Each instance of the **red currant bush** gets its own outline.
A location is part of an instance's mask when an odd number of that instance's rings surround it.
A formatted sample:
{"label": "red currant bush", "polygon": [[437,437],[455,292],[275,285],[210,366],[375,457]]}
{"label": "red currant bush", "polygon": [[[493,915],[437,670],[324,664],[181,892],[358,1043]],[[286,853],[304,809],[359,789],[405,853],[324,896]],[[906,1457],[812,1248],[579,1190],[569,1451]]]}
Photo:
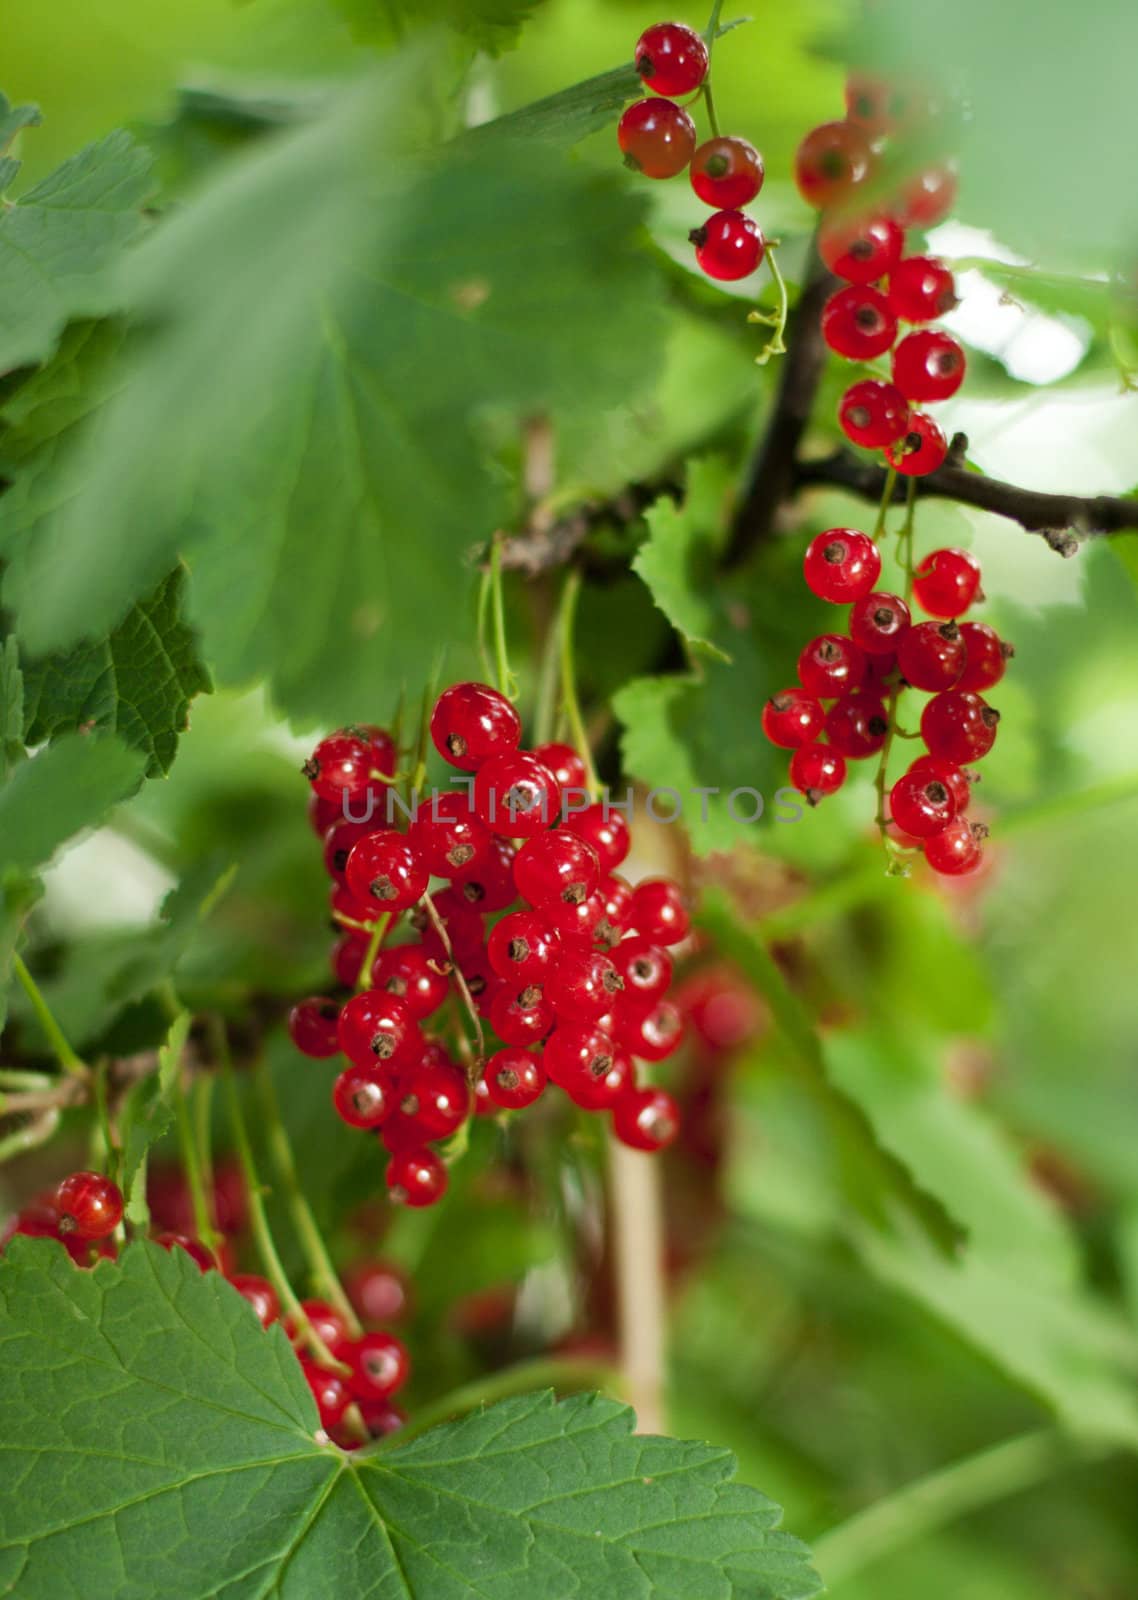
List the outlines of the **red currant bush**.
{"label": "red currant bush", "polygon": [[687,112],[670,100],[643,99],[630,105],[623,114],[618,125],[617,138],[626,166],[649,178],[664,179],[676,176],[689,165],[696,146],[696,126]]}

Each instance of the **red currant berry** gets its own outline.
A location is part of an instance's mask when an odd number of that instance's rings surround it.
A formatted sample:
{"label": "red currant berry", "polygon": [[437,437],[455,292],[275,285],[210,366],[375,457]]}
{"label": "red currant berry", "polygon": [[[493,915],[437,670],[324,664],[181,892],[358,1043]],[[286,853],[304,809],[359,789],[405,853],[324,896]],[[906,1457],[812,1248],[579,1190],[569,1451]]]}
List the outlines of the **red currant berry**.
{"label": "red currant berry", "polygon": [[559,941],[544,918],[535,911],[521,911],[509,914],[496,924],[487,941],[487,957],[495,973],[514,986],[543,982],[560,953]]}
{"label": "red currant berry", "polygon": [[433,709],[430,721],[431,737],[440,755],[452,765],[473,773],[486,760],[517,748],[521,734],[521,721],[512,704],[496,690],[485,684],[466,682],[449,686],[440,696]]}
{"label": "red currant berry", "polygon": [[952,821],[956,813],[956,802],[949,788],[936,777],[926,773],[908,771],[894,783],[890,795],[890,809],[893,820],[906,833],[915,838],[924,839],[940,831]]}
{"label": "red currant berry", "polygon": [[345,1288],[358,1315],[367,1323],[386,1323],[398,1320],[408,1312],[410,1293],[406,1278],[398,1267],[386,1261],[363,1261],[353,1266],[345,1276]]}
{"label": "red currant berry", "polygon": [[932,552],[918,564],[914,578],[914,593],[917,604],[931,616],[947,619],[958,617],[978,599],[984,598],[980,591],[981,569],[975,558],[962,549],[948,547]]}
{"label": "red currant berry", "polygon": [[304,1355],[299,1360],[302,1371],[315,1400],[322,1428],[326,1431],[332,1430],[340,1423],[351,1400],[349,1389],[339,1375],[324,1368]]}
{"label": "red currant berry", "polygon": [[360,903],[372,905],[380,911],[397,912],[416,904],[428,888],[429,871],[415,847],[407,838],[391,829],[384,829],[368,835],[352,846],[345,871],[347,888]]}
{"label": "red currant berry", "polygon": [[953,167],[946,165],[927,169],[904,185],[896,213],[902,226],[928,228],[943,220],[951,211],[955,203],[958,184],[957,174]]}
{"label": "red currant berry", "polygon": [[965,657],[965,647],[959,630],[953,621],[920,623],[909,629],[900,642],[897,653],[898,667],[905,682],[916,689],[929,692],[938,692],[955,687],[962,673]]}
{"label": "red currant berry", "polygon": [[900,109],[898,102],[904,100],[887,80],[876,75],[864,72],[851,72],[846,79],[845,98],[848,120],[876,133],[889,132]]}
{"label": "red currant berry", "polygon": [[696,127],[689,114],[674,102],[664,99],[655,100],[646,98],[635,102],[625,110],[618,125],[617,138],[626,166],[652,179],[666,179],[675,176],[688,166],[696,146]]}
{"label": "red currant berry", "polygon": [[154,1242],[169,1252],[178,1249],[188,1255],[202,1273],[217,1269],[218,1263],[212,1251],[202,1242],[185,1235],[173,1232],[165,1232],[157,1235]]}
{"label": "red currant berry", "polygon": [[793,748],[811,741],[821,732],[825,715],[819,700],[796,686],[781,690],[764,704],[761,720],[762,731],[771,742],[783,748]]}
{"label": "red currant berry", "polygon": [[355,822],[342,819],[332,825],[324,837],[323,856],[325,867],[330,877],[339,885],[344,886],[348,856],[355,844],[375,831],[375,824],[371,822]]}
{"label": "red currant berry", "polygon": [[565,743],[549,742],[534,747],[531,753],[552,772],[562,790],[587,791],[587,772],[584,761],[573,747]]}
{"label": "red currant berry", "polygon": [[673,963],[667,952],[641,936],[633,935],[616,946],[611,955],[612,964],[622,981],[626,1001],[637,1006],[651,1005],[664,996],[670,986],[673,973]]}
{"label": "red currant berry", "polygon": [[1000,714],[976,693],[954,690],[938,694],[925,706],[921,718],[920,731],[930,754],[944,758],[959,765],[980,759],[989,752],[995,741]]}
{"label": "red currant berry", "polygon": [[694,245],[697,264],[706,275],[718,281],[737,281],[754,272],[762,260],[765,248],[763,236],[757,223],[743,212],[729,209],[717,211],[702,224],[689,232],[689,240]]}
{"label": "red currant berry", "polygon": [[708,73],[709,53],[703,38],[692,28],[682,23],[665,22],[650,26],[641,36],[637,44],[634,58],[637,72],[648,88],[659,95],[687,95],[699,87]]}
{"label": "red currant berry", "polygon": [[495,836],[492,840],[489,855],[472,871],[465,871],[454,874],[452,881],[454,893],[464,905],[481,913],[489,913],[505,909],[517,898],[513,875],[515,848],[508,840]]}
{"label": "red currant berry", "polygon": [[560,828],[536,836],[521,846],[514,863],[514,879],[518,894],[532,906],[537,907],[580,904],[598,887],[602,871],[597,850],[587,837],[567,828]]}
{"label": "red currant berry", "polygon": [[446,999],[449,991],[447,976],[438,967],[421,944],[411,943],[382,949],[379,953],[372,969],[372,987],[402,1000],[414,1021],[421,1021],[433,1014]]}
{"label": "red currant berry", "polygon": [[683,942],[690,930],[690,914],[683,894],[678,884],[670,878],[650,878],[642,881],[634,889],[629,926],[655,945],[667,947]]}
{"label": "red currant berry", "polygon": [[625,1053],[617,1051],[613,1058],[611,1068],[601,1076],[585,1075],[579,1076],[568,1083],[565,1091],[576,1106],[589,1111],[610,1110],[623,1095],[636,1085],[631,1058]]}
{"label": "red currant berry", "polygon": [[924,852],[926,860],[932,869],[940,875],[961,876],[974,871],[979,865],[982,858],[982,841],[987,835],[987,828],[982,824],[968,822],[966,818],[959,816],[945,828],[924,841]]}
{"label": "red currant berry", "polygon": [[548,997],[558,1017],[584,1022],[596,1021],[610,1011],[616,999],[624,990],[624,980],[611,959],[599,951],[572,951],[565,954],[552,973],[548,987]]}
{"label": "red currant berry", "polygon": [[881,558],[875,543],[864,533],[849,528],[832,528],[817,535],[807,548],[804,559],[804,575],[808,588],[821,599],[837,604],[849,603],[871,592],[881,572]]}
{"label": "red currant berry", "polygon": [[495,1053],[489,1060],[484,1070],[484,1077],[488,1094],[495,1106],[513,1110],[525,1108],[536,1101],[543,1092],[547,1081],[545,1069],[540,1058],[532,1052],[518,1047],[508,1047]]}
{"label": "red currant berry", "polygon": [[481,1017],[489,1017],[491,1006],[495,997],[502,988],[503,980],[499,978],[490,965],[485,948],[470,955],[465,955],[461,958],[460,967],[465,984]]}
{"label": "red currant berry", "polygon": [[440,1200],[446,1191],[448,1180],[446,1165],[434,1152],[426,1148],[401,1151],[393,1154],[387,1169],[386,1182],[392,1202],[416,1208],[429,1206]]}
{"label": "red currant berry", "polygon": [[653,1062],[662,1061],[674,1053],[681,1043],[684,1031],[684,1017],[673,1002],[665,999],[658,1002],[648,1011],[641,1010],[620,1015],[617,1020],[616,1041],[634,1057]]}
{"label": "red currant berry", "polygon": [[698,147],[691,162],[691,183],[696,195],[707,204],[718,210],[737,210],[753,201],[761,190],[765,174],[761,156],[750,143],[740,137],[714,137]]}
{"label": "red currant berry", "polygon": [[370,1066],[351,1065],[337,1076],[332,1087],[332,1101],[337,1114],[348,1126],[356,1128],[374,1128],[383,1123],[392,1110],[393,1094],[391,1075],[377,1063]]}
{"label": "red currant berry", "polygon": [[862,650],[850,639],[842,635],[825,634],[810,641],[799,656],[798,675],[804,691],[821,699],[834,698],[859,687],[865,675],[866,659]]}
{"label": "red currant berry", "polygon": [[236,1291],[249,1302],[262,1325],[266,1328],[279,1319],[280,1311],[278,1297],[271,1283],[261,1276],[249,1274],[237,1274],[228,1280]]}
{"label": "red currant berry", "polygon": [[617,944],[628,928],[633,902],[633,888],[620,874],[613,874],[602,881],[598,894],[604,905],[604,915],[593,931],[594,942],[602,948],[610,949]]}
{"label": "red currant berry", "polygon": [[969,804],[971,787],[969,778],[965,771],[954,763],[940,757],[925,755],[914,761],[909,768],[909,773],[920,774],[927,778],[935,778],[945,786],[953,797],[957,814],[962,814]]}
{"label": "red currant berry", "polygon": [[317,1059],[329,1058],[339,1053],[337,1026],[340,1008],[337,1003],[325,997],[315,996],[298,1002],[288,1013],[288,1027],[293,1043],[306,1056]]}
{"label": "red currant berry", "polygon": [[1003,678],[1008,660],[1014,656],[1014,646],[1000,640],[994,629],[985,624],[967,621],[959,624],[961,637],[965,647],[966,659],[963,672],[957,684],[957,688],[979,692],[992,687]]}
{"label": "red currant berry", "polygon": [[[300,1301],[300,1306],[308,1325],[334,1357],[340,1358],[348,1342],[347,1324],[341,1312],[325,1300],[312,1298]],[[291,1314],[286,1317],[284,1325],[290,1339],[297,1343],[302,1337],[303,1322]]]}
{"label": "red currant berry", "polygon": [[663,1089],[647,1087],[630,1090],[617,1101],[612,1113],[614,1133],[622,1143],[634,1149],[647,1152],[656,1152],[670,1145],[678,1135],[680,1127],[680,1113],[675,1100]]}
{"label": "red currant berry", "polygon": [[765,1022],[765,1013],[754,991],[745,985],[736,973],[727,968],[715,967],[689,977],[675,997],[701,1042],[716,1055],[725,1055],[758,1035]]}
{"label": "red currant berry", "polygon": [[602,875],[611,874],[625,861],[631,848],[631,838],[628,821],[622,812],[604,801],[595,803],[568,818],[564,826],[573,835],[588,842],[596,852]]}
{"label": "red currant berry", "polygon": [[862,130],[847,122],[830,122],[817,127],[807,134],[799,146],[795,157],[795,180],[800,193],[809,204],[824,209],[847,198],[851,189],[863,180],[870,170],[872,155],[868,139]]}
{"label": "red currant berry", "polygon": [[855,692],[837,700],[826,715],[825,732],[830,746],[848,759],[864,759],[878,753],[884,745],[889,727],[888,713],[883,702],[875,693]]}
{"label": "red currant berry", "polygon": [[800,747],[794,751],[789,764],[789,777],[792,786],[803,795],[809,805],[814,806],[822,799],[838,791],[845,781],[847,773],[846,761],[840,752],[828,745],[815,742]]}
{"label": "red currant berry", "polygon": [[934,402],[948,399],[957,392],[963,380],[966,364],[964,351],[956,340],[939,330],[924,329],[908,334],[893,351],[892,368],[894,382],[909,401]]}
{"label": "red currant berry", "polygon": [[429,1057],[400,1076],[399,1110],[406,1116],[413,1117],[429,1140],[449,1137],[466,1121],[471,1111],[471,1096],[465,1075],[447,1060],[433,1060]]}
{"label": "red currant berry", "polygon": [[[484,943],[484,918],[460,888],[453,887],[432,896],[435,917],[446,933],[450,948],[456,958],[463,958],[480,950]],[[436,928],[435,922],[424,908],[418,908],[410,920],[421,936],[421,941],[428,958],[441,968],[446,968],[450,956]]]}
{"label": "red currant berry", "polygon": [[901,597],[887,592],[874,592],[856,601],[851,609],[849,624],[851,638],[868,655],[886,654],[895,650],[911,625],[909,608]]}
{"label": "red currant berry", "polygon": [[896,656],[894,652],[866,656],[866,672],[862,688],[878,690],[884,685],[892,686],[892,681],[896,676]]}
{"label": "red currant berry", "polygon": [[543,1055],[545,1070],[552,1081],[568,1091],[582,1080],[600,1081],[612,1070],[616,1056],[616,1048],[611,1037],[600,1028],[573,1022],[560,1023],[545,1044]]}
{"label": "red currant berry", "polygon": [[947,455],[948,445],[942,430],[926,413],[912,411],[905,434],[893,444],[885,447],[886,460],[903,476],[923,476],[935,471],[942,465]]}
{"label": "red currant berry", "polygon": [[422,1048],[421,1034],[404,1000],[380,990],[371,989],[356,995],[347,1001],[341,1013],[338,1028],[340,1048],[354,1065],[371,1068],[377,1063],[387,1063],[392,1072],[409,1063]]}
{"label": "red currant berry", "polygon": [[822,334],[827,346],[837,354],[851,360],[863,361],[871,359],[891,348],[896,336],[896,320],[884,295],[867,285],[853,285],[835,292],[824,305],[821,317]]}
{"label": "red currant berry", "polygon": [[958,304],[953,275],[938,258],[922,255],[901,258],[890,274],[889,301],[898,319],[913,323],[931,322],[946,314]]}
{"label": "red currant berry", "polygon": [[405,1386],[411,1371],[410,1357],[403,1342],[388,1332],[371,1332],[347,1343],[343,1355],[352,1372],[348,1382],[354,1398],[370,1401],[387,1399]]}
{"label": "red currant berry", "polygon": [[301,768],[319,798],[340,804],[345,794],[354,797],[366,794],[376,774],[392,777],[396,764],[394,745],[389,735],[381,729],[364,726],[342,729],[322,740]]}
{"label": "red currant berry", "polygon": [[893,384],[869,378],[851,385],[842,396],[838,412],[840,426],[851,442],[866,448],[879,448],[894,442],[904,434],[909,424],[910,408],[901,391]]}
{"label": "red currant berry", "polygon": [[872,283],[889,274],[900,258],[904,240],[903,230],[889,217],[877,216],[866,219],[848,220],[838,217],[822,222],[818,237],[818,249],[824,263],[835,275],[853,284],[864,285]]}
{"label": "red currant berry", "polygon": [[329,828],[342,819],[343,815],[341,796],[337,796],[335,800],[325,800],[313,791],[309,796],[307,812],[310,825],[318,837],[323,839]]}
{"label": "red currant berry", "polygon": [[519,990],[503,987],[495,993],[490,1003],[489,1018],[493,1030],[504,1043],[521,1047],[536,1045],[544,1039],[554,1025],[555,1014],[542,985],[530,983]]}
{"label": "red currant berry", "polygon": [[566,949],[587,949],[606,941],[609,926],[606,901],[599,889],[579,904],[562,904],[548,906],[543,913],[552,930]]}
{"label": "red currant berry", "polygon": [[353,931],[345,934],[333,947],[330,965],[338,983],[345,988],[354,988],[359,980],[369,943],[367,936]]}
{"label": "red currant berry", "polygon": [[485,824],[473,813],[467,794],[454,791],[435,792],[419,806],[416,815],[409,828],[409,840],[430,872],[442,878],[457,872],[474,871],[490,851],[491,835]]}
{"label": "red currant berry", "polygon": [[561,790],[551,772],[530,754],[517,752],[490,760],[480,767],[474,782],[474,807],[480,818],[498,833],[512,838],[532,836],[550,827],[561,809]]}
{"label": "red currant berry", "polygon": [[80,1171],[65,1178],[56,1190],[54,1198],[58,1232],[62,1235],[72,1234],[83,1240],[101,1239],[112,1234],[121,1220],[123,1211],[123,1197],[117,1185],[107,1178],[93,1171]]}

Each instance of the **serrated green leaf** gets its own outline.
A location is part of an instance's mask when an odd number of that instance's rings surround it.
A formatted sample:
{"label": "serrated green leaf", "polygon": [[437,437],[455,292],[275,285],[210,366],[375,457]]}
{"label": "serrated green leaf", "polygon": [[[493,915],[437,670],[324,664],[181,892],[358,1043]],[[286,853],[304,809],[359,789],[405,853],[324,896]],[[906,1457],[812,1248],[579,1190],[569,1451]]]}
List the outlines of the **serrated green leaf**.
{"label": "serrated green leaf", "polygon": [[522,146],[452,147],[433,160],[418,159],[400,146],[418,82],[413,68],[398,64],[338,104],[321,122],[253,149],[154,235],[137,257],[137,309],[162,327],[137,345],[127,387],[102,413],[54,505],[10,575],[22,633],[34,649],[60,648],[107,628],[184,553],[192,569],[192,613],[201,621],[209,658],[231,681],[269,672],[280,703],[298,717],[374,715],[374,695],[421,683],[461,614],[461,555],[492,530],[508,507],[505,485],[487,473],[471,425],[480,407],[501,403],[518,418],[535,409],[558,415],[621,401],[651,382],[658,311],[654,265],[631,247],[642,210],[621,185],[569,167],[552,184],[547,157]]}
{"label": "serrated green leaf", "polygon": [[122,1146],[119,1179],[128,1212],[134,1197],[135,1181],[141,1171],[149,1149],[172,1126],[175,1113],[172,1096],[177,1092],[177,1074],[192,1019],[183,1011],[173,1022],[167,1040],[158,1052],[156,1070],[133,1084],[123,1101],[118,1120],[118,1128]]}
{"label": "serrated green leaf", "polygon": [[6,778],[9,773],[24,757],[24,681],[20,666],[17,641],[13,635],[4,640],[0,658],[0,777]]}
{"label": "serrated green leaf", "polygon": [[692,648],[724,662],[732,659],[713,637],[725,629],[715,565],[725,526],[727,499],[735,475],[723,458],[695,458],[688,463],[685,498],[680,506],[669,496],[660,497],[645,513],[650,535],[636,555],[632,566],[648,587],[657,606]]}
{"label": "serrated green leaf", "polygon": [[185,571],[178,567],[148,597],[132,606],[124,619],[108,636],[60,655],[27,661],[25,668],[26,741],[32,745],[80,727],[108,729],[148,756],[147,776],[169,773],[177,750],[178,736],[188,725],[190,700],[211,687],[210,677],[198,654],[196,636],[181,616]]}
{"label": "serrated green leaf", "polygon": [[142,207],[151,189],[151,157],[127,134],[119,130],[80,152],[0,213],[0,371],[43,361],[51,354],[66,323],[75,318],[105,315],[117,305],[112,273],[122,252],[143,231]]}
{"label": "serrated green leaf", "polygon": [[0,873],[15,868],[30,872],[46,864],[60,847],[77,832],[100,823],[110,809],[136,788],[143,776],[144,760],[114,737],[69,735],[16,768],[0,791]]}
{"label": "serrated green leaf", "polygon": [[0,1578],[24,1600],[58,1600],[82,1570],[85,1592],[107,1597],[161,1593],[173,1599],[275,1593],[292,1600],[323,1594],[413,1600],[523,1600],[572,1592],[640,1600],[705,1596],[710,1600],[805,1600],[820,1589],[804,1546],[777,1528],[781,1510],[757,1491],[732,1482],[735,1460],[723,1449],[631,1433],[632,1412],[599,1396],[581,1396],[557,1404],[548,1393],[515,1398],[381,1453],[346,1455],[320,1440],[314,1403],[281,1328],[262,1330],[251,1309],[218,1273],[201,1274],[185,1254],[139,1243],[89,1272],[76,1271],[57,1244],[16,1238],[0,1267],[3,1314],[0,1384],[12,1455],[0,1540]]}

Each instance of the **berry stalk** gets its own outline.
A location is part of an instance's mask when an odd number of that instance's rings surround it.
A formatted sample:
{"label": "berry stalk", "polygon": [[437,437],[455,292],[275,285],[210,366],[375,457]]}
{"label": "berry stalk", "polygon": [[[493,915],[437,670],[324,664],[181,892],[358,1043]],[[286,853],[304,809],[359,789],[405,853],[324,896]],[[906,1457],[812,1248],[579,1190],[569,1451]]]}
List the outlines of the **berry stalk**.
{"label": "berry stalk", "polygon": [[557,625],[558,629],[562,703],[569,725],[573,742],[585,766],[587,788],[594,801],[601,791],[579,702],[576,680],[574,645],[574,629],[577,605],[582,581],[579,569],[574,568],[569,573],[562,592]]}
{"label": "berry stalk", "polygon": [[[891,689],[887,700],[888,728],[881,751],[874,785],[877,797],[876,823],[893,862],[895,846],[887,832],[886,800],[888,765],[893,742],[897,732],[897,711],[901,685],[899,677]],[[900,534],[903,568],[905,575],[904,598],[907,605],[911,604],[913,593],[913,540],[916,494],[915,479],[908,478],[905,515]],[[878,528],[884,533],[886,511],[890,501],[897,470],[890,467],[878,517]]]}
{"label": "berry stalk", "polygon": [[32,1007],[55,1056],[64,1071],[76,1077],[86,1078],[89,1074],[89,1069],[73,1048],[60,1027],[21,956],[17,953],[12,956],[13,970]]}

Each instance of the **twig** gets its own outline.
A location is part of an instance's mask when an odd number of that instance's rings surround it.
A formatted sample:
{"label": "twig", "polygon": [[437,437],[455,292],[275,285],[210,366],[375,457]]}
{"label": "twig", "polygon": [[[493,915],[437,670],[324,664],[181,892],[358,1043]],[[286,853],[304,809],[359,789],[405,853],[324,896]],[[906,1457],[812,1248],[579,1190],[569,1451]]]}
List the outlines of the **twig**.
{"label": "twig", "polygon": [[661,1168],[658,1158],[629,1148],[610,1134],[608,1138],[610,1234],[613,1248],[621,1365],[625,1392],[638,1417],[638,1431],[650,1434],[664,1431],[664,1341],[667,1318],[664,1289],[664,1257]]}
{"label": "twig", "polygon": [[[555,516],[545,507],[537,506],[522,530],[501,542],[501,563],[503,571],[519,571],[531,577],[562,567],[581,551],[581,547],[595,529],[614,523],[625,527],[636,521],[646,507],[662,495],[678,498],[682,491],[681,481],[674,475],[666,475],[657,480],[629,485],[610,500],[590,501]],[[623,560],[610,562],[591,554],[581,562],[588,571],[627,571],[627,562]]]}

